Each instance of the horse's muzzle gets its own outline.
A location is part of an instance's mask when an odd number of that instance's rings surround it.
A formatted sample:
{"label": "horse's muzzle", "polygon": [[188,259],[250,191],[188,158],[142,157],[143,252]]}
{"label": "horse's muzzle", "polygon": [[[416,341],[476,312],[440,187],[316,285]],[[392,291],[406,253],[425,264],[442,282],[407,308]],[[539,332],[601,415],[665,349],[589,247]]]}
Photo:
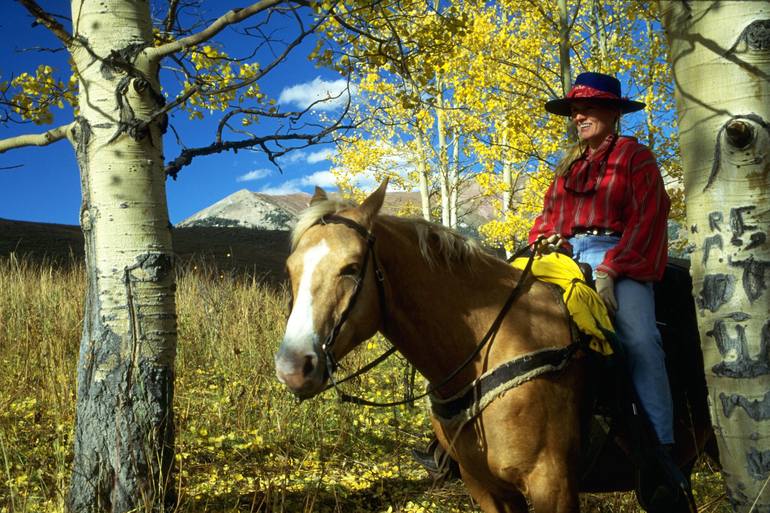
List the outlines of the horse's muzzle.
{"label": "horse's muzzle", "polygon": [[289,388],[294,395],[301,399],[306,399],[314,396],[322,390],[327,377],[325,361],[315,351],[309,352],[299,352],[281,347],[275,358],[275,366],[277,379]]}

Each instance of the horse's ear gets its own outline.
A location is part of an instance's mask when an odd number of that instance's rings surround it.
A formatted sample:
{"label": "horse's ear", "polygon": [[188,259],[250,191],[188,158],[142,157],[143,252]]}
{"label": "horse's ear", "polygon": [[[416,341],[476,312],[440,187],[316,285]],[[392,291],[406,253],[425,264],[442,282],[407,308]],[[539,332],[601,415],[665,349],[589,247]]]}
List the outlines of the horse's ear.
{"label": "horse's ear", "polygon": [[383,204],[388,182],[388,178],[386,177],[377,189],[366,198],[359,207],[359,211],[363,216],[363,224],[369,226],[372,220],[379,212]]}
{"label": "horse's ear", "polygon": [[324,190],[317,186],[315,186],[314,194],[311,199],[309,204],[312,205],[319,202],[328,200],[327,194]]}

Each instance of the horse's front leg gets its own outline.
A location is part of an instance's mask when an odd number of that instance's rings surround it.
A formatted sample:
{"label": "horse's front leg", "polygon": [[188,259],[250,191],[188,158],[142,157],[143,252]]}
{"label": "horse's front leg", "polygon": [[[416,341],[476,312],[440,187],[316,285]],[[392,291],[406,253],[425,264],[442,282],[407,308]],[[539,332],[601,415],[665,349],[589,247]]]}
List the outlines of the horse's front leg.
{"label": "horse's front leg", "polygon": [[534,513],[579,513],[579,502],[577,485],[569,470],[564,458],[550,458],[546,456],[540,458],[537,465],[525,480],[529,499]]}
{"label": "horse's front leg", "polygon": [[460,469],[463,481],[472,497],[478,504],[484,513],[528,513],[528,503],[524,496],[520,493],[511,491],[502,496],[495,494],[486,486],[476,479],[463,469],[461,464]]}

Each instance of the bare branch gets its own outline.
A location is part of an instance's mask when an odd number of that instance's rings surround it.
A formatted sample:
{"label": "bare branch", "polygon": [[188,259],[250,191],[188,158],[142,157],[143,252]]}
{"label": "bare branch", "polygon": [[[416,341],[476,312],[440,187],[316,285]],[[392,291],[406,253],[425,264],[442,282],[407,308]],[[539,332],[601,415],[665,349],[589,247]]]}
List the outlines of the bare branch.
{"label": "bare branch", "polygon": [[15,50],[20,53],[32,52],[49,53],[58,53],[65,50],[65,48],[50,48],[38,46],[30,47]]}
{"label": "bare branch", "polygon": [[209,90],[202,93],[204,95],[211,96],[239,89],[250,85],[259,80],[286,59],[291,50],[300,44],[308,35],[312,33],[325,21],[325,17],[323,17],[308,30],[304,30],[290,43],[286,47],[283,52],[264,68],[252,77],[242,81],[229,85],[225,87],[213,90]]}
{"label": "bare branch", "polygon": [[17,0],[42,24],[50,30],[65,46],[69,47],[73,40],[73,38],[61,24],[53,18],[53,16],[40,7],[35,0]]}
{"label": "bare branch", "polygon": [[[326,137],[332,133],[357,128],[355,124],[343,125],[342,121],[347,115],[347,108],[334,123],[315,133],[300,133],[296,132],[284,133],[278,133],[236,141],[218,141],[205,147],[189,148],[183,149],[175,159],[168,163],[165,169],[166,175],[175,179],[182,167],[190,164],[195,157],[220,153],[224,151],[236,151],[256,147],[260,148],[271,162],[280,170],[280,166],[276,159],[293,150],[306,147],[323,142]],[[302,146],[283,147],[282,144],[288,142],[301,142]],[[278,144],[278,149],[270,147],[270,143]]]}
{"label": "bare branch", "polygon": [[177,18],[177,9],[179,0],[170,0],[167,15],[163,23],[164,27],[166,33],[171,33],[175,22]]}
{"label": "bare branch", "polygon": [[60,126],[39,134],[28,134],[7,138],[0,141],[0,154],[8,150],[28,146],[45,146],[65,138],[69,139],[70,130],[75,126],[74,122]]}
{"label": "bare branch", "polygon": [[202,84],[196,84],[182,94],[173,101],[167,104],[161,109],[153,113],[144,123],[146,125],[153,121],[160,116],[165,114],[175,107],[186,102],[192,96],[199,93],[203,96],[211,96],[238,89],[248,86],[259,80],[285,60],[292,49],[299,45],[307,36],[315,31],[325,18],[322,18],[308,30],[304,30],[290,43],[286,47],[284,51],[269,64],[253,76],[243,81],[218,89],[201,91],[203,87]]}
{"label": "bare branch", "polygon": [[[281,119],[288,119],[293,123],[298,122],[301,118],[315,107],[328,101],[341,98],[343,94],[347,93],[347,101],[344,116],[349,112],[351,97],[348,85],[345,89],[341,90],[339,94],[318,99],[309,104],[303,111],[292,111],[280,113],[278,112],[265,111],[258,109],[240,108],[231,110],[223,116],[218,125],[215,141],[217,143],[221,143],[223,130],[225,126],[229,127],[228,122],[234,116],[243,114],[248,115]],[[338,124],[341,122],[341,118],[335,123]]]}
{"label": "bare branch", "polygon": [[[227,26],[237,23],[253,15],[285,2],[282,0],[262,0],[245,8],[235,9],[229,11],[215,21],[205,29],[189,36],[167,43],[158,47],[149,48],[144,51],[147,58],[151,60],[158,60],[164,57],[182,50],[196,45],[212,38]],[[297,1],[296,3],[306,4],[305,2]]]}

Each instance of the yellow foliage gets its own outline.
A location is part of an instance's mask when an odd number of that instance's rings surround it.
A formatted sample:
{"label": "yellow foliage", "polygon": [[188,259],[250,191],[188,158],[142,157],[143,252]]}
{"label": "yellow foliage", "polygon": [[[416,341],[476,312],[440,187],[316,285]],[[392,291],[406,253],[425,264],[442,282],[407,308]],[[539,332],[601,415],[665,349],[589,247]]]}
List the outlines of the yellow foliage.
{"label": "yellow foliage", "polygon": [[[189,58],[196,72],[194,83],[186,80],[182,85],[183,93],[195,87],[199,89],[198,93],[192,95],[183,106],[188,112],[190,119],[203,119],[205,111],[212,112],[223,112],[234,106],[242,103],[247,99],[255,100],[259,103],[264,103],[265,96],[261,91],[255,78],[260,73],[260,63],[235,62],[227,53],[211,44],[194,48],[190,51]],[[248,115],[240,119],[242,126],[248,126],[258,121],[258,116]],[[243,83],[249,83],[244,87],[232,87]],[[270,105],[275,104],[272,99]]]}
{"label": "yellow foliage", "polygon": [[[360,128],[343,146],[339,174],[347,185],[356,181],[356,176],[371,178],[384,158],[381,149],[373,149],[372,161],[357,153],[376,140],[404,161],[424,165],[431,190],[439,190],[451,165],[456,143],[461,161],[460,183],[474,180],[494,204],[501,205],[502,193],[515,188],[513,209],[499,209],[499,218],[480,232],[489,244],[509,246],[522,238],[542,204],[537,200],[548,183],[543,171],[556,163],[565,141],[565,119],[545,113],[543,102],[564,93],[560,80],[558,28],[554,26],[554,1],[504,0],[490,4],[479,0],[443,5],[436,10],[424,2],[411,1],[385,4],[373,15],[360,6],[362,29],[376,37],[367,38],[343,29],[337,20],[329,19],[324,28],[335,44],[326,47],[320,40],[314,53],[320,64],[335,65],[336,48],[344,48],[362,95]],[[569,37],[573,47],[572,76],[589,69],[621,76],[627,94],[650,105],[645,113],[624,118],[623,133],[636,136],[655,150],[672,191],[681,184],[671,82],[665,56],[665,43],[650,11],[631,0],[611,0],[600,3],[598,14],[591,11],[592,3],[570,4],[570,15],[576,18]],[[518,184],[505,184],[501,173],[506,166],[517,171]],[[401,172],[405,184],[416,190],[418,173]],[[674,217],[682,211],[676,203],[682,195],[672,194],[675,202]],[[362,144],[349,143],[357,138]]]}
{"label": "yellow foliage", "polygon": [[25,120],[30,120],[37,124],[49,124],[53,122],[52,107],[63,108],[65,102],[71,106],[77,106],[76,93],[76,75],[72,75],[66,84],[54,76],[56,69],[47,65],[39,65],[34,74],[24,72],[15,77],[11,82],[11,86],[21,89],[11,98],[10,104],[13,110]]}

